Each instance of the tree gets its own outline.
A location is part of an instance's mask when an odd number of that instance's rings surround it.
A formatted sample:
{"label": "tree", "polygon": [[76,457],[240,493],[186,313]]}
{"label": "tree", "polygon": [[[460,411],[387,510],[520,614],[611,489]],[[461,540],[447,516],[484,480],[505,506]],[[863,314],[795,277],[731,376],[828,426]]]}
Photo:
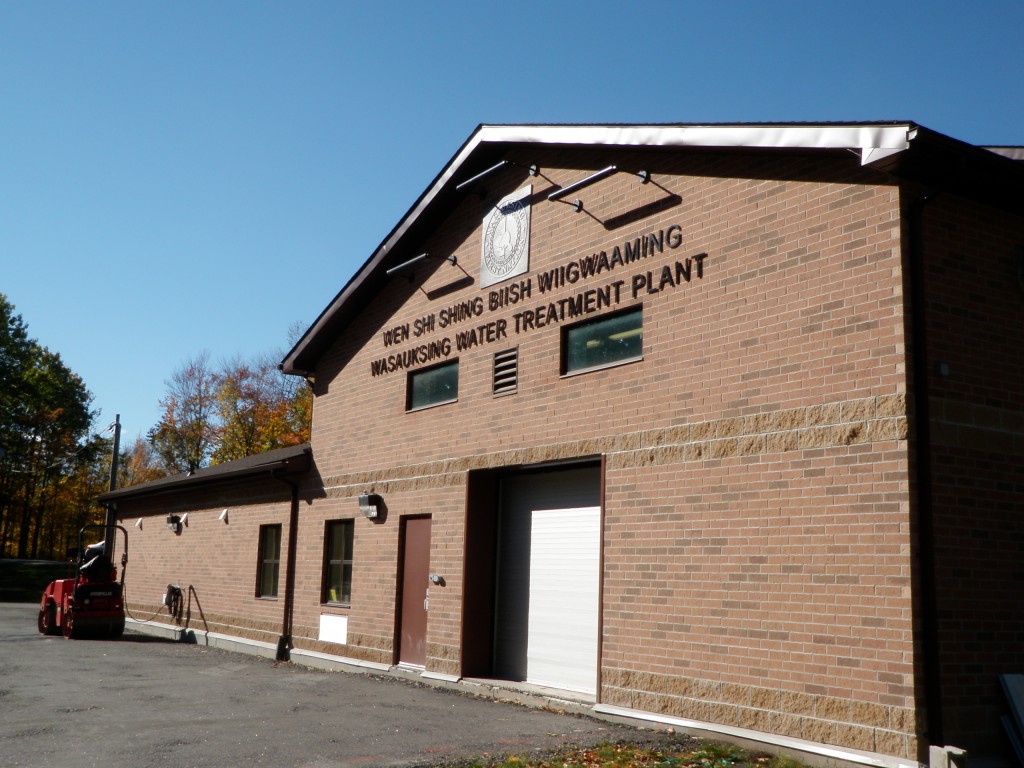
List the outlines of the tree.
{"label": "tree", "polygon": [[279,370],[270,357],[264,357],[251,363],[237,359],[225,365],[218,376],[217,398],[219,427],[219,440],[212,463],[220,463],[303,442],[309,439],[300,398],[296,396],[299,392]]}
{"label": "tree", "polygon": [[168,476],[167,470],[161,466],[160,460],[149,440],[141,437],[136,437],[132,444],[120,455],[117,483],[118,488],[131,486]]}
{"label": "tree", "polygon": [[56,534],[44,536],[44,532],[58,530],[57,520],[66,512],[62,489],[81,467],[81,459],[92,447],[89,431],[96,414],[90,410],[92,397],[80,378],[64,364],[60,357],[28,337],[27,328],[6,297],[0,294],[0,550],[5,550],[14,541],[18,557],[38,556],[63,547]]}
{"label": "tree", "polygon": [[[275,362],[281,356],[265,355],[249,360],[238,357],[223,363],[216,372],[210,367],[208,352],[183,363],[167,383],[167,393],[159,402],[165,413],[160,422],[147,433],[148,442],[165,472],[193,471],[209,464],[217,464],[309,441],[313,391],[301,380],[282,374]],[[147,467],[154,464],[137,451],[136,455]],[[134,477],[126,481],[126,485],[145,481]],[[298,328],[294,325],[289,334],[297,339]]]}
{"label": "tree", "polygon": [[159,402],[165,413],[159,423],[148,432],[148,439],[168,472],[192,472],[207,465],[217,441],[216,408],[217,375],[209,368],[209,354],[204,352],[183,364],[166,383],[168,388],[167,394]]}

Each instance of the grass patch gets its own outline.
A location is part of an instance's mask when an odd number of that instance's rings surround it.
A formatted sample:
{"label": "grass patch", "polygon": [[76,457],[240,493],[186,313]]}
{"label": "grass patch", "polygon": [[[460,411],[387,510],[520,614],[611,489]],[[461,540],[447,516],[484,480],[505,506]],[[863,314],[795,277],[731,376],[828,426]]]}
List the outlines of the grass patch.
{"label": "grass patch", "polygon": [[591,747],[565,747],[554,752],[537,755],[512,756],[501,761],[489,760],[476,760],[460,764],[460,768],[803,768],[802,764],[790,758],[750,752],[731,745],[705,742],[691,743],[656,747],[619,743],[604,743]]}
{"label": "grass patch", "polygon": [[46,586],[55,579],[65,578],[68,574],[66,562],[5,559],[0,561],[0,602],[38,603]]}

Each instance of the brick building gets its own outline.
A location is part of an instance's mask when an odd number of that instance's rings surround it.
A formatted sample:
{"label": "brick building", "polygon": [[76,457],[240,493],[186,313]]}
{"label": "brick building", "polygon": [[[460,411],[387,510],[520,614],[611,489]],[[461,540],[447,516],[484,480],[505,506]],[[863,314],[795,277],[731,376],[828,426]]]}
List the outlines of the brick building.
{"label": "brick building", "polygon": [[[808,125],[480,126],[282,362],[284,371],[308,378],[315,391],[312,444],[103,495],[130,531],[129,603],[136,615],[158,612],[166,584],[188,585],[189,626],[297,659],[332,659],[380,671],[396,666],[442,680],[494,680],[542,686],[591,703],[597,712],[677,724],[873,765],[928,763],[930,746],[954,745],[983,756],[1005,753],[998,674],[1024,671],[1023,479],[1024,172],[1017,149],[973,147],[910,123]],[[168,532],[165,516],[187,514],[186,525]]]}

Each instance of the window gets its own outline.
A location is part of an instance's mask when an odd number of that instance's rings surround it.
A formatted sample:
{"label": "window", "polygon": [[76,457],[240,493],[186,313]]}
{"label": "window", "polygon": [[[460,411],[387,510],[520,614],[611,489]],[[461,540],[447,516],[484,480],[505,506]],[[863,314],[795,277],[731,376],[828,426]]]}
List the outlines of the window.
{"label": "window", "polygon": [[643,347],[642,307],[629,310],[564,328],[562,338],[562,375],[571,374],[641,359]]}
{"label": "window", "polygon": [[260,527],[259,540],[259,556],[256,597],[264,598],[277,598],[280,562],[281,525],[265,525]]}
{"label": "window", "polygon": [[458,397],[458,359],[433,367],[410,372],[408,376],[407,399],[407,411],[415,410],[437,405],[456,401]]}
{"label": "window", "polygon": [[326,523],[323,574],[322,603],[349,605],[351,601],[352,561],[352,551],[354,528],[354,521],[350,520],[334,521]]}

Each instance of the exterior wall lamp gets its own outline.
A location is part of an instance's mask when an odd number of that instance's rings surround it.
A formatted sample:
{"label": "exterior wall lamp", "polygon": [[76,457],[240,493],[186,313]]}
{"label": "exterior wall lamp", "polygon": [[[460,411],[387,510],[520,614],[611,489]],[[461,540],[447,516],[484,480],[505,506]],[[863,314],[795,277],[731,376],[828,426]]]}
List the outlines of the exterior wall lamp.
{"label": "exterior wall lamp", "polygon": [[380,507],[382,500],[379,495],[371,493],[365,493],[358,496],[360,512],[369,519],[374,519],[378,516]]}
{"label": "exterior wall lamp", "polygon": [[229,509],[225,508],[218,517],[218,520],[223,522],[228,525],[229,521]]}
{"label": "exterior wall lamp", "polygon": [[183,526],[187,521],[180,516],[173,514],[168,514],[166,518],[167,528],[177,535],[181,534]]}

